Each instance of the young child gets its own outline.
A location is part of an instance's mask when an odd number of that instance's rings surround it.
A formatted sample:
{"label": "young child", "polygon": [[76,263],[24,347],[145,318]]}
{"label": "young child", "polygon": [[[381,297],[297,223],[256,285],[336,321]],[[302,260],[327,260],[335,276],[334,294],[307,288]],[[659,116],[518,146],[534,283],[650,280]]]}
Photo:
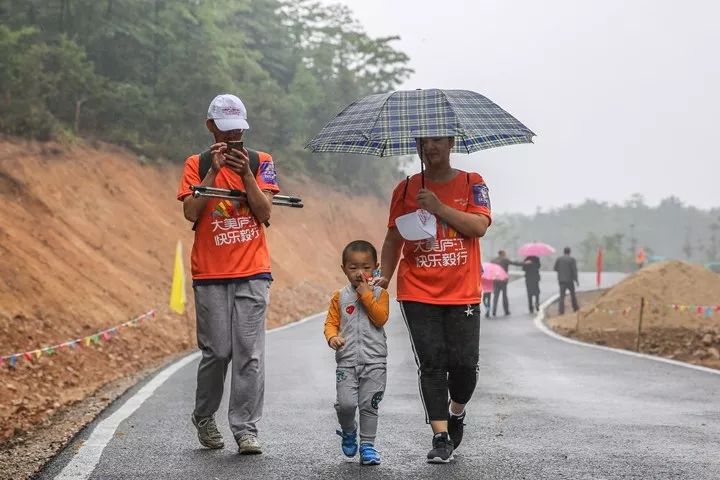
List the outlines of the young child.
{"label": "young child", "polygon": [[341,429],[336,432],[342,439],[341,445],[343,453],[350,458],[358,453],[356,412],[359,408],[360,462],[364,465],[379,465],[381,458],[374,446],[377,427],[379,404],[383,397],[386,383],[386,360],[387,354],[386,337],[383,326],[387,321],[389,312],[389,296],[387,291],[379,287],[371,287],[368,283],[378,266],[377,251],[369,242],[358,240],[346,245],[342,255],[342,269],[350,283],[333,295],[324,326],[324,333],[329,346],[336,351],[336,385],[337,399],[335,407]]}
{"label": "young child", "polygon": [[485,282],[483,282],[483,287],[482,302],[485,312],[485,318],[490,318],[491,305],[492,301],[492,290],[486,290]]}

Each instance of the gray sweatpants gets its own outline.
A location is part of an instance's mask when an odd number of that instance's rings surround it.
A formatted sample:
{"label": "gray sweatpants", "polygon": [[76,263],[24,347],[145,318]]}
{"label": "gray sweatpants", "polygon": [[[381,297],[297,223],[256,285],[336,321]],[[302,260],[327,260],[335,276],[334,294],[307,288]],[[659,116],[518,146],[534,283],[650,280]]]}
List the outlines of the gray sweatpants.
{"label": "gray sweatpants", "polygon": [[383,398],[386,385],[386,364],[371,364],[352,367],[336,367],[336,387],[337,399],[335,407],[340,425],[343,431],[347,433],[357,430],[356,415],[356,409],[359,409],[360,441],[374,443],[376,435],[378,420],[378,411],[379,403]]}
{"label": "gray sweatpants", "polygon": [[264,398],[264,374],[265,318],[269,295],[270,280],[251,280],[242,282],[219,285],[199,285],[194,287],[197,322],[197,341],[202,354],[197,376],[195,415],[201,417],[213,415],[220,406],[228,364],[232,361],[228,419],[232,433],[237,438],[246,433],[258,434],[256,424],[261,418]]}

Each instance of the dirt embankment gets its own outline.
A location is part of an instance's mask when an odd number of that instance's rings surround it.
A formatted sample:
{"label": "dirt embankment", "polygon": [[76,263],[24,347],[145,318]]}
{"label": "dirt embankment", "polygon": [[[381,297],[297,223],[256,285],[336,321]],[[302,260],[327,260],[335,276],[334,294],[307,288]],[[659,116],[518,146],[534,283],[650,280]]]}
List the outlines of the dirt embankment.
{"label": "dirt embankment", "polygon": [[[108,382],[128,375],[195,346],[193,317],[168,314],[167,307],[175,243],[181,239],[185,248],[187,277],[192,234],[175,197],[181,166],[145,166],[129,153],[110,145],[64,147],[60,145],[4,140],[0,147],[0,355],[31,350],[86,335],[123,322],[154,307],[159,312],[156,319],[137,328],[126,329],[110,341],[31,360],[19,359],[16,368],[0,367],[0,443],[15,435],[22,435],[59,410],[82,399]],[[332,291],[345,281],[339,266],[341,248],[350,240],[364,238],[381,247],[388,205],[371,196],[349,197],[305,178],[290,179],[283,175],[282,160],[277,160],[282,190],[304,197],[304,210],[276,207],[268,233],[275,279],[267,325],[273,327],[324,309]]]}
{"label": "dirt embankment", "polygon": [[720,276],[701,266],[677,261],[671,261],[651,265],[632,275],[611,289],[583,294],[581,298],[581,309],[578,313],[554,316],[557,309],[550,307],[548,324],[558,332],[585,341],[613,347],[636,350],[642,298],[645,302],[642,317],[640,341],[640,351],[714,368],[720,368]]}

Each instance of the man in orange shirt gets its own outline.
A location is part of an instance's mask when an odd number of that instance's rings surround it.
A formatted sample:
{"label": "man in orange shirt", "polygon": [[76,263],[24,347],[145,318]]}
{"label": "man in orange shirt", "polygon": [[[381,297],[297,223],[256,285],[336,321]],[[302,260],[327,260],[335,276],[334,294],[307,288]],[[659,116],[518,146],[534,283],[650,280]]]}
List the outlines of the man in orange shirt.
{"label": "man in orange shirt", "polygon": [[[393,192],[387,233],[381,253],[381,277],[375,284],[386,289],[398,263],[397,297],[409,332],[418,367],[419,383],[427,421],[433,429],[433,447],[427,455],[428,463],[446,463],[453,459],[453,450],[459,446],[462,439],[466,405],[476,387],[479,355],[480,307],[480,248],[478,238],[484,235],[491,222],[490,204],[487,186],[479,174],[460,171],[450,167],[450,152],[454,144],[453,137],[418,138],[418,151],[425,166],[424,183],[421,175],[415,175],[400,183]],[[396,218],[421,208],[436,216],[437,222],[436,238],[411,242],[402,238],[395,223]]]}
{"label": "man in orange shirt", "polygon": [[[215,139],[209,151],[211,163],[206,174],[201,179],[200,154],[187,157],[177,196],[182,203],[185,218],[196,225],[191,259],[197,323],[197,341],[203,355],[198,369],[195,408],[191,418],[197,430],[199,442],[207,448],[222,448],[225,444],[213,418],[220,405],[227,368],[232,358],[229,410],[229,423],[241,454],[262,454],[256,423],[261,419],[264,396],[264,366],[265,318],[271,280],[270,259],[263,225],[270,217],[273,195],[279,191],[271,155],[257,151],[259,161],[256,173],[251,170],[248,151],[244,147],[228,149],[228,142],[240,141],[245,130],[249,129],[245,106],[237,96],[225,94],[214,98],[209,107],[206,126]],[[193,198],[191,189],[193,185],[242,190],[246,193],[246,200],[229,200],[203,197]]]}
{"label": "man in orange shirt", "polygon": [[635,261],[638,270],[642,269],[646,260],[646,254],[644,248],[641,247],[637,252],[636,254]]}

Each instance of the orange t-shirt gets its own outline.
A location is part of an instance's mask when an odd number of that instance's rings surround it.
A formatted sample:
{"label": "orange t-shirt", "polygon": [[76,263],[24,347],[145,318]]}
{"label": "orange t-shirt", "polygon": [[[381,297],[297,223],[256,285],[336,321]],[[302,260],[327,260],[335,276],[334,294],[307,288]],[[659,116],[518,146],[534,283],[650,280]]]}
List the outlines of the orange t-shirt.
{"label": "orange t-shirt", "polygon": [[[194,280],[228,279],[243,278],[270,272],[270,258],[264,228],[257,220],[246,203],[237,200],[209,198],[205,207],[197,222],[191,258],[191,271]],[[256,177],[257,183],[261,190],[279,193],[272,157],[267,153],[259,152],[259,165]],[[192,155],[186,159],[183,176],[178,189],[177,198],[181,201],[192,193],[190,186],[201,184],[198,168],[200,155]],[[213,187],[246,191],[240,177],[228,168],[222,168],[217,175]]]}
{"label": "orange t-shirt", "polygon": [[[464,305],[480,303],[480,280],[481,258],[478,238],[466,238],[438,217],[436,240],[404,241],[397,276],[397,299],[401,301],[412,301],[442,305]],[[491,219],[490,201],[486,184],[480,174],[458,171],[457,175],[447,183],[437,183],[425,178],[426,188],[435,193],[442,203],[464,212],[483,215]],[[421,186],[421,176],[417,173],[407,181],[402,181],[394,190],[391,203],[388,228],[395,228],[395,218],[419,209],[416,198]]]}

